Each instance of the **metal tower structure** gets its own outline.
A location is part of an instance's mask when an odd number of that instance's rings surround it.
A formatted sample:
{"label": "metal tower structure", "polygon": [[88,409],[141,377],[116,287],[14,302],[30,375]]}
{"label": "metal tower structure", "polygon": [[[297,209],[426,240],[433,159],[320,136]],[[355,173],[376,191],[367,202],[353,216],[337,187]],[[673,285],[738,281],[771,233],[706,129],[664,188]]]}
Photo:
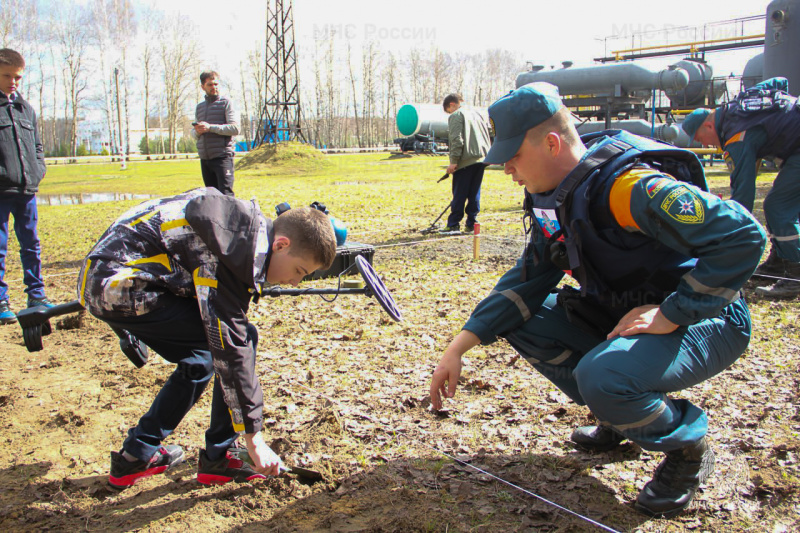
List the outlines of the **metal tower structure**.
{"label": "metal tower structure", "polygon": [[298,80],[293,18],[293,0],[267,0],[265,92],[264,108],[260,112],[258,127],[254,137],[254,147],[262,144],[298,140],[305,140],[301,127],[301,118],[299,84]]}

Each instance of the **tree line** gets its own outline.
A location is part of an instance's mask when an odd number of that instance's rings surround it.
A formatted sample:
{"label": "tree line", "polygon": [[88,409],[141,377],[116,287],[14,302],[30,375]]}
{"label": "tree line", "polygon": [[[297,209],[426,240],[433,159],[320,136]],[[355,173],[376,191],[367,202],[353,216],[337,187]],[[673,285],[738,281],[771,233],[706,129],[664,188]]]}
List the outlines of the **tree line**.
{"label": "tree line", "polygon": [[[79,142],[79,124],[90,112],[102,118],[102,135],[114,151],[131,152],[131,129],[143,130],[145,136],[138,145],[144,153],[185,151],[190,143],[178,141],[189,131],[196,103],[202,98],[198,75],[208,62],[203,59],[198,27],[190,18],[129,0],[91,0],[81,3],[71,0],[4,0],[0,15],[0,46],[17,50],[27,59],[22,94],[36,109],[45,152],[49,155],[78,155],[86,150]],[[356,43],[332,31],[298,46],[299,83],[304,137],[318,146],[361,147],[390,144],[397,134],[394,120],[398,107],[409,102],[440,102],[449,92],[460,92],[470,105],[485,106],[512,88],[515,76],[523,67],[520,57],[506,50],[496,49],[477,54],[453,53],[433,47],[413,44],[401,52],[386,49],[380,40]],[[231,52],[240,55],[238,72],[220,72],[224,91],[241,114],[241,140],[251,143],[265,99],[265,44],[262,38],[249,49]],[[165,134],[154,135],[156,128]]]}

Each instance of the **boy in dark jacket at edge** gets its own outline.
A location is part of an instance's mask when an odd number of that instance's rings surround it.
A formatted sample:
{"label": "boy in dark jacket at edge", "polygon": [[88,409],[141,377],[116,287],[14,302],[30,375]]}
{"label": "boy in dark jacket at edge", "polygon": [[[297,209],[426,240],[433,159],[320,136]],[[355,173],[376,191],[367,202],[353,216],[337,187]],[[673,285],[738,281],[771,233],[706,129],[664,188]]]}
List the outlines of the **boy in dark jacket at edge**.
{"label": "boy in dark jacket at edge", "polygon": [[11,309],[7,284],[4,279],[9,230],[9,217],[14,217],[14,230],[19,243],[20,255],[27,295],[27,307],[53,307],[52,303],[47,299],[41,269],[41,247],[37,229],[38,223],[38,212],[36,194],[40,183],[46,173],[43,148],[38,129],[35,111],[18,93],[24,75],[25,61],[19,53],[4,47],[0,52],[0,324],[9,324],[17,321],[16,315]]}
{"label": "boy in dark jacket at edge", "polygon": [[[265,284],[298,284],[304,276],[320,268],[329,268],[336,256],[336,241],[329,218],[321,212],[311,208],[293,209],[272,221],[263,216],[257,204],[226,196],[211,188],[201,188],[168,198],[152,200],[131,209],[112,224],[86,258],[78,280],[78,297],[90,312],[113,327],[125,329],[177,367],[135,427],[130,429],[120,451],[111,453],[110,484],[123,489],[141,478],[159,473],[183,461],[185,455],[179,445],[161,445],[197,401],[215,373],[210,422],[198,463],[198,481],[207,485],[247,481],[278,474],[281,460],[265,443],[262,436],[263,395],[255,370],[258,331],[245,318],[251,298]],[[242,432],[253,466],[238,459],[236,439]]]}

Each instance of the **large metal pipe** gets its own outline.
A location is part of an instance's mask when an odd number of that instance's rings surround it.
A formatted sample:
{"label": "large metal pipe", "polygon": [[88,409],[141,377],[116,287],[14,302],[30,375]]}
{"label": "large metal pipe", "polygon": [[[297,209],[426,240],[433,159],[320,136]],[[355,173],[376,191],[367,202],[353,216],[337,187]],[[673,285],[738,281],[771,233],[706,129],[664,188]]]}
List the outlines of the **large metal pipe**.
{"label": "large metal pipe", "polygon": [[417,134],[432,135],[436,138],[448,139],[448,121],[449,115],[445,113],[441,105],[433,104],[427,104],[411,103],[404,105],[398,109],[396,120],[397,129],[403,136],[411,136]]}
{"label": "large metal pipe", "polygon": [[725,80],[713,80],[713,69],[710,65],[702,61],[690,59],[686,59],[678,62],[670,67],[685,70],[689,76],[689,82],[684,89],[676,91],[669,90],[665,91],[671,102],[674,107],[686,107],[699,106],[704,104],[707,96],[709,96],[713,93],[715,100],[725,92]]}
{"label": "large metal pipe", "polygon": [[698,142],[690,139],[688,135],[684,132],[682,128],[679,128],[677,138],[673,142],[674,145],[681,148],[700,148],[703,146]]}
{"label": "large metal pipe", "polygon": [[[673,143],[679,137],[680,129],[676,124],[656,124],[654,130],[649,122],[639,119],[633,119],[631,120],[612,120],[610,129],[618,129],[627,131],[636,135],[654,138],[660,140]],[[606,129],[605,122],[595,121],[580,124],[576,123],[577,130],[581,134],[599,131]]]}
{"label": "large metal pipe", "polygon": [[800,0],[774,0],[767,6],[766,17],[766,22],[763,75],[765,80],[777,76],[788,78],[789,83],[789,92],[795,96],[800,96],[800,61],[797,56],[800,49]]}
{"label": "large metal pipe", "polygon": [[764,53],[762,52],[751,58],[745,65],[742,76],[742,82],[745,89],[750,88],[764,80]]}
{"label": "large metal pipe", "polygon": [[517,75],[516,88],[529,83],[541,81],[550,83],[557,86],[561,95],[582,95],[591,94],[597,96],[624,96],[638,90],[650,90],[677,91],[686,87],[689,82],[689,74],[683,69],[671,67],[660,71],[654,71],[633,63],[601,65],[581,68],[565,68],[554,70],[543,70],[536,72],[524,72]]}

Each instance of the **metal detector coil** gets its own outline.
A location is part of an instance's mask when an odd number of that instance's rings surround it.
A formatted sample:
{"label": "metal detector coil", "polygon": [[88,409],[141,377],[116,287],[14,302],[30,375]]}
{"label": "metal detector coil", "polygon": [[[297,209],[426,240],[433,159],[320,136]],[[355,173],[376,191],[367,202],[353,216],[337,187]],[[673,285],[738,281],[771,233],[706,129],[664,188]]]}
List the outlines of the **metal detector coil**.
{"label": "metal detector coil", "polygon": [[369,291],[364,293],[368,296],[374,296],[378,302],[394,321],[402,321],[402,313],[388,290],[370,263],[361,256],[356,256],[355,261],[357,267]]}
{"label": "metal detector coil", "polygon": [[[388,290],[378,276],[374,269],[365,258],[359,255],[355,257],[355,263],[339,274],[339,287],[330,289],[319,289],[315,288],[301,289],[287,289],[276,286],[265,288],[261,294],[263,296],[277,297],[285,295],[297,296],[306,295],[334,295],[334,299],[341,294],[363,294],[367,296],[373,296],[392,319],[398,322],[402,320],[402,313]],[[351,270],[353,266],[357,267],[367,287],[361,288],[341,288],[341,282],[342,276]]]}

